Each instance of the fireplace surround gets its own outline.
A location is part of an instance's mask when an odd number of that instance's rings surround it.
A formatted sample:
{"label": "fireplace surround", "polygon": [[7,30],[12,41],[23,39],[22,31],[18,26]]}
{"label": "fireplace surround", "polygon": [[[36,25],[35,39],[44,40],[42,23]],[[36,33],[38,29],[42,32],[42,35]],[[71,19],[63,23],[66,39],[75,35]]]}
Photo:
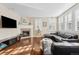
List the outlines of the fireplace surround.
{"label": "fireplace surround", "polygon": [[30,36],[30,31],[22,31],[22,35],[23,37]]}

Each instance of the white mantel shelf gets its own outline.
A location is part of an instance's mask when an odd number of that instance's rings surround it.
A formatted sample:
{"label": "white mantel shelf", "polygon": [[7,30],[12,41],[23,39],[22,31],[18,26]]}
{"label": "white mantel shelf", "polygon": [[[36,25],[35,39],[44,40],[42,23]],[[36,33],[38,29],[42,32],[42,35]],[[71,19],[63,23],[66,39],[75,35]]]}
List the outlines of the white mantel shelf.
{"label": "white mantel shelf", "polygon": [[19,28],[33,28],[33,26],[31,25],[20,25]]}

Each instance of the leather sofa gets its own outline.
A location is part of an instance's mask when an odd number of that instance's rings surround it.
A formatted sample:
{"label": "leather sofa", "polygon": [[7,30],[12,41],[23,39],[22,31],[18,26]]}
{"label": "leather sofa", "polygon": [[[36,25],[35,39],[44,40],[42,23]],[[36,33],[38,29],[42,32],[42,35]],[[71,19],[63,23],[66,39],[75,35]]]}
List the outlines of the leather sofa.
{"label": "leather sofa", "polygon": [[[49,40],[46,42],[48,42],[52,45],[49,46],[51,49],[50,48],[51,54],[56,55],[68,55],[75,54],[79,54],[79,42],[78,35],[73,34],[69,33],[63,33],[65,32],[61,33],[63,32],[57,32],[55,33],[45,34],[43,39],[43,43],[46,38],[47,39]],[[44,44],[43,44],[43,48],[45,51],[46,47],[45,45],[49,45],[50,44],[46,43]],[[52,41],[52,43],[50,43],[50,38]],[[45,46],[45,49],[44,47]],[[48,48],[48,47],[47,46],[47,48]],[[48,49],[48,51],[49,51],[49,50]],[[46,54],[47,54],[47,53],[46,52]]]}
{"label": "leather sofa", "polygon": [[44,38],[49,38],[56,42],[68,41],[69,42],[79,42],[78,35],[71,33],[61,32],[58,32],[54,33],[46,34],[45,33]]}
{"label": "leather sofa", "polygon": [[56,42],[52,43],[51,48],[51,52],[55,55],[67,55],[78,54],[79,56],[79,43],[71,42],[67,42],[65,41],[63,42],[59,43],[61,42]]}

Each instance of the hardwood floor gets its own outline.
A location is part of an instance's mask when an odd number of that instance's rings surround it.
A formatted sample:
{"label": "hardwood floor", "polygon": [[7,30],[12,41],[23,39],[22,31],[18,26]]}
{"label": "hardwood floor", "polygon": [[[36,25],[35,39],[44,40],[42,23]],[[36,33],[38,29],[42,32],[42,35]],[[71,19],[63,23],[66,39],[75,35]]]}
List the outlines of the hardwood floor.
{"label": "hardwood floor", "polygon": [[18,42],[15,44],[0,51],[0,55],[41,55],[42,54],[42,50],[40,48],[40,42],[41,38],[39,37],[38,39],[37,37],[35,38],[34,36],[33,40],[34,40],[33,44],[34,42],[33,46],[33,50],[32,47],[32,46],[30,42],[30,38],[24,39],[19,42]]}

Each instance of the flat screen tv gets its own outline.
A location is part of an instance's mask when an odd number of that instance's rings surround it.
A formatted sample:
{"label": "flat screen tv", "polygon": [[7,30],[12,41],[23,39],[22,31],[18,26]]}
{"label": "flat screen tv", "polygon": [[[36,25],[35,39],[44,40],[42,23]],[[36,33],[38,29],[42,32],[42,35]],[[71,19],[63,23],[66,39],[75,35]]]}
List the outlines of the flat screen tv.
{"label": "flat screen tv", "polygon": [[16,20],[3,16],[1,16],[2,24],[2,28],[17,28],[17,24]]}

